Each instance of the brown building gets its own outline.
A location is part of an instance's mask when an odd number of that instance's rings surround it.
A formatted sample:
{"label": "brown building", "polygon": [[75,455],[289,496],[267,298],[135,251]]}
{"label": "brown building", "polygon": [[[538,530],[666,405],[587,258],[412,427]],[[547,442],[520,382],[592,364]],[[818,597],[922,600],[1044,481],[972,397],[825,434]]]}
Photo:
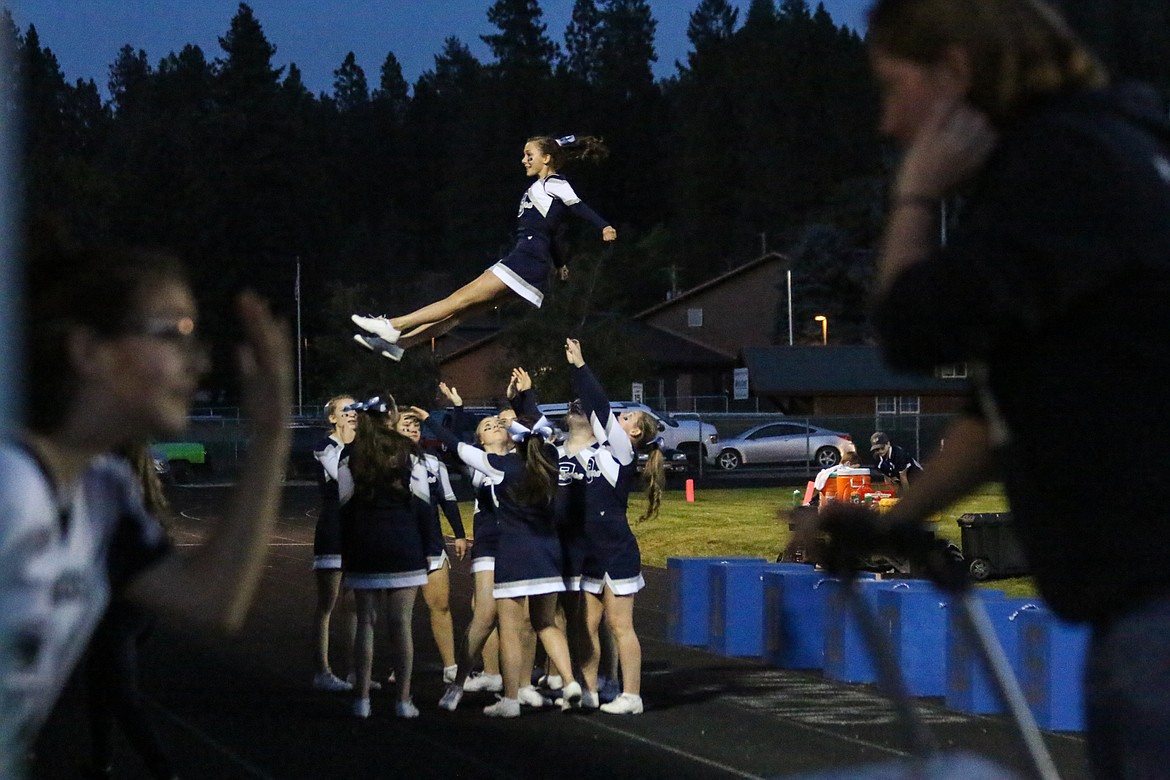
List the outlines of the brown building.
{"label": "brown building", "polygon": [[[931,377],[890,371],[882,361],[877,346],[778,346],[774,337],[787,321],[787,257],[772,252],[634,315],[629,325],[629,336],[651,360],[651,375],[642,378],[645,402],[667,410],[723,411],[730,407],[735,369],[747,368],[750,394],[760,410],[779,409],[792,414],[833,415],[954,412],[966,396],[965,366],[943,368]],[[507,380],[505,353],[492,333],[457,348],[441,358],[443,379],[458,388],[468,403],[485,403],[499,398]]]}

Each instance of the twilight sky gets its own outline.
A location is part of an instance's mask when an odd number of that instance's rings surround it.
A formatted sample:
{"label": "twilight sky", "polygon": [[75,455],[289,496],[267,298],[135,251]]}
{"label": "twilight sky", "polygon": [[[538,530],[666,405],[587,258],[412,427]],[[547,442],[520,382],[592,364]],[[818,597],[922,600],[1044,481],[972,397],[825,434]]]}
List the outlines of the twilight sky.
{"label": "twilight sky", "polygon": [[[485,19],[492,0],[251,0],[248,4],[260,22],[269,42],[277,47],[273,65],[298,64],[306,87],[313,93],[332,92],[333,73],[351,50],[373,86],[387,53],[392,51],[402,64],[405,78],[412,85],[423,71],[430,69],[447,36],[457,35],[482,62],[492,58],[479,36],[497,31]],[[145,50],[151,65],[189,43],[200,46],[209,61],[223,55],[216,39],[226,32],[240,0],[0,0],[11,12],[21,34],[35,24],[42,46],[52,49],[68,81],[92,78],[105,95],[109,68],[123,44]],[[698,0],[647,0],[657,23],[655,74],[661,78],[675,73],[675,60],[684,61],[689,47],[685,29]],[[540,0],[549,37],[563,47],[563,33],[570,19],[572,0]],[[862,32],[868,0],[823,0],[833,20]],[[743,22],[748,0],[740,0],[739,25]]]}

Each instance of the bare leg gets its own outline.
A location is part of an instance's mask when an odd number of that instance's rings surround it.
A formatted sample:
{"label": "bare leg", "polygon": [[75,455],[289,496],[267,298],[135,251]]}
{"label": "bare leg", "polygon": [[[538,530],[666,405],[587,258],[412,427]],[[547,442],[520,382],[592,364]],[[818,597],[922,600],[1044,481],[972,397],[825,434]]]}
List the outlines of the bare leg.
{"label": "bare leg", "polygon": [[556,622],[557,593],[529,596],[530,606],[530,614],[532,625],[538,636],[550,659],[561,673],[563,681],[566,686],[574,681],[567,640],[564,631]]}
{"label": "bare leg", "polygon": [[504,698],[517,699],[522,675],[523,655],[521,644],[522,623],[526,622],[524,611],[524,598],[497,599],[497,605],[499,620],[502,669],[504,686],[503,691]]}
{"label": "bare leg", "polygon": [[417,587],[391,589],[387,593],[387,625],[389,630],[398,690],[398,701],[405,702],[411,700],[411,681],[413,666],[412,614],[418,591]]}
{"label": "bare leg", "polygon": [[483,650],[485,658],[485,674],[498,674],[498,658],[494,660],[494,672],[488,669],[486,646],[489,638],[494,634],[496,619],[496,603],[492,595],[494,580],[494,571],[475,571],[475,596],[473,604],[473,615],[468,629],[466,657],[460,667],[456,682],[461,686],[469,675],[477,655]]}
{"label": "bare leg", "polygon": [[436,323],[463,312],[473,305],[493,301],[509,290],[502,280],[490,271],[484,271],[481,275],[440,301],[430,304],[405,315],[390,318],[390,322],[393,327],[405,333],[423,325]]}
{"label": "bare leg", "polygon": [[432,634],[445,668],[456,664],[453,624],[449,603],[449,566],[445,564],[442,568],[429,573],[427,583],[422,586],[423,599],[429,611]]}
{"label": "bare leg", "polygon": [[603,593],[605,608],[606,620],[613,635],[617,648],[623,683],[623,692],[640,696],[640,682],[642,655],[639,641],[634,629],[633,618],[634,596],[619,596],[614,594],[610,588],[606,587]]}
{"label": "bare leg", "polygon": [[316,570],[317,600],[314,618],[314,661],[317,673],[331,673],[329,657],[330,631],[331,616],[338,598],[342,574],[341,570],[325,570]]}
{"label": "bare leg", "polygon": [[583,591],[584,607],[584,631],[585,635],[582,642],[585,653],[580,662],[584,685],[591,691],[597,691],[597,679],[600,660],[600,650],[599,629],[604,611],[603,597]]}
{"label": "bare leg", "polygon": [[377,617],[376,598],[378,591],[363,589],[354,590],[356,603],[357,623],[354,645],[355,691],[357,698],[368,699],[369,695],[374,643],[374,627]]}
{"label": "bare leg", "polygon": [[398,345],[405,349],[441,336],[463,323],[491,310],[498,305],[498,301],[495,299],[472,305],[460,313],[452,315],[435,323],[429,323],[418,326],[403,334],[398,340]]}

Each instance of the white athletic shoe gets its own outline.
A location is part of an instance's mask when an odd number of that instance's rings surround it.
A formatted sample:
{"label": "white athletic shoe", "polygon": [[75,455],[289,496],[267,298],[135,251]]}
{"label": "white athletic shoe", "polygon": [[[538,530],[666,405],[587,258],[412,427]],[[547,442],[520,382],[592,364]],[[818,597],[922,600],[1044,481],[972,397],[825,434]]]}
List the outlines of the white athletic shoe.
{"label": "white athletic shoe", "polygon": [[453,665],[444,667],[442,675],[443,682],[446,684],[454,683],[458,674],[458,665]]}
{"label": "white athletic shoe", "polygon": [[439,707],[449,711],[455,711],[463,695],[463,689],[458,685],[453,683],[448,685],[439,702]]}
{"label": "white athletic shoe", "polygon": [[370,317],[354,314],[350,318],[358,327],[383,339],[391,344],[395,344],[401,335],[400,331],[392,326],[388,318],[381,316]]}
{"label": "white athletic shoe", "polygon": [[543,707],[545,703],[544,697],[538,692],[534,686],[526,686],[519,689],[517,697],[520,704],[538,708]]}
{"label": "white athletic shoe", "polygon": [[463,690],[466,692],[498,692],[502,691],[502,675],[480,674],[468,677],[463,684]]}
{"label": "white athletic shoe", "polygon": [[563,687],[563,679],[561,675],[550,675],[546,674],[541,676],[537,681],[537,685],[552,690],[561,690]]}
{"label": "white athletic shoe", "polygon": [[395,717],[409,719],[419,717],[420,712],[411,700],[401,701],[396,702],[395,707]]}
{"label": "white athletic shoe", "polygon": [[601,711],[610,714],[627,714],[634,715],[643,713],[643,702],[640,695],[625,693],[609,703],[600,706]]}
{"label": "white athletic shoe", "polygon": [[379,337],[366,334],[354,334],[354,341],[365,348],[395,362],[399,362],[404,354],[404,349]]}
{"label": "white athletic shoe", "polygon": [[[346,683],[352,688],[356,687],[356,675],[352,671],[346,678]],[[382,686],[381,683],[371,678],[369,688],[372,691],[381,690]],[[392,672],[390,680],[392,682],[395,680]]]}
{"label": "white athletic shoe", "polygon": [[516,699],[502,698],[494,704],[485,707],[483,711],[486,716],[491,717],[510,718],[519,717],[520,713],[520,702]]}
{"label": "white athletic shoe", "polygon": [[320,691],[337,692],[351,691],[353,687],[349,682],[344,681],[337,677],[331,672],[318,672],[314,677],[312,683],[313,688]]}
{"label": "white athletic shoe", "polygon": [[563,687],[563,694],[561,707],[563,711],[580,708],[582,703],[582,690],[579,682],[573,681]]}
{"label": "white athletic shoe", "polygon": [[358,698],[354,700],[352,708],[353,715],[358,718],[365,719],[369,717],[371,712],[370,701],[368,698]]}

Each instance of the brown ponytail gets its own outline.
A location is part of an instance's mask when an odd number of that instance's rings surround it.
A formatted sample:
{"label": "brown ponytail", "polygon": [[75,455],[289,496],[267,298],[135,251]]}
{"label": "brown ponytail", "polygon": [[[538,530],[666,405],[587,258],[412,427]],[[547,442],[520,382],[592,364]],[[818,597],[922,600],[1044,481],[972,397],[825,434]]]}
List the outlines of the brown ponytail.
{"label": "brown ponytail", "polygon": [[595,163],[601,162],[608,157],[609,151],[603,140],[593,136],[565,136],[558,138],[547,136],[536,136],[528,139],[528,143],[534,143],[543,154],[547,154],[551,157],[550,166],[559,172],[566,164],[579,160]]}
{"label": "brown ponytail", "polygon": [[519,503],[527,505],[550,505],[553,501],[557,485],[558,467],[554,453],[538,434],[528,434],[516,449],[525,463],[525,475],[511,491],[512,498]]}

